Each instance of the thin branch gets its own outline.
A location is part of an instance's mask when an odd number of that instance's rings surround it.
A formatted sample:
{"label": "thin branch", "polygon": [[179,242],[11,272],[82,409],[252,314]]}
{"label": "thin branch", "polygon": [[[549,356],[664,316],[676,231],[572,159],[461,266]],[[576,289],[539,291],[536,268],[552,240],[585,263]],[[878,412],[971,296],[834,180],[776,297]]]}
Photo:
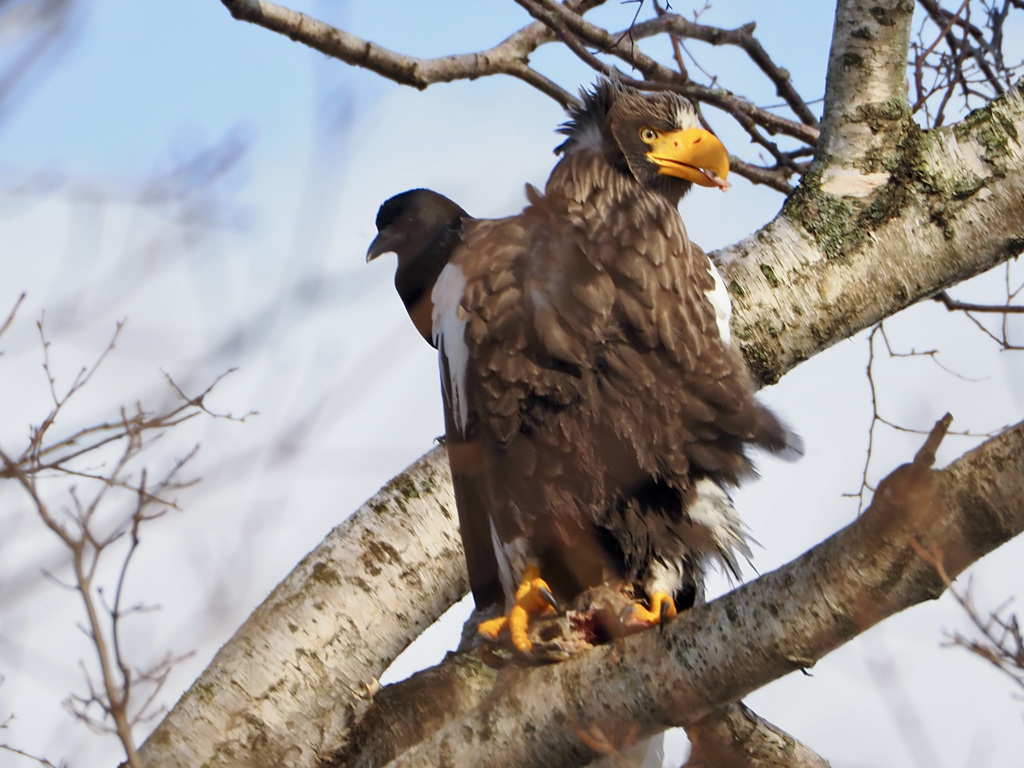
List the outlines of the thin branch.
{"label": "thin branch", "polygon": [[[943,567],[953,577],[995,547],[1024,531],[1024,509],[1018,501],[1024,490],[1024,422],[957,460],[944,471],[927,468],[931,444],[918,461],[897,468],[880,486],[872,506],[852,524],[791,563],[704,606],[694,607],[657,631],[643,632],[548,667],[504,670],[492,697],[389,765],[462,765],[516,767],[539,764],[582,765],[585,743],[571,727],[572,721],[605,729],[608,723],[640,723],[639,738],[673,725],[689,726],[723,703],[733,701],[786,673],[808,665],[892,614],[940,594],[944,588],[929,565],[913,556],[913,542],[944,552]],[[986,530],[992,534],[981,538],[970,532]]]}
{"label": "thin branch", "polygon": [[[6,752],[32,761],[45,768],[66,768],[63,763],[59,766],[55,764],[43,757],[38,756],[4,743],[0,743],[0,751]],[[7,727],[6,723],[1,727]]]}
{"label": "thin branch", "polygon": [[803,123],[814,128],[818,128],[818,119],[808,107],[808,103],[797,91],[787,70],[778,66],[753,34],[757,24],[751,22],[734,29],[725,29],[692,22],[679,15],[664,13],[657,18],[635,25],[633,30],[637,37],[647,37],[666,32],[678,37],[698,40],[715,46],[728,45],[740,48],[774,85],[777,94]]}
{"label": "thin branch", "polygon": [[58,395],[56,389],[56,379],[51,370],[49,358],[49,348],[50,344],[46,337],[44,329],[45,313],[36,324],[40,337],[43,353],[43,368],[47,378],[54,407],[34,431],[34,435],[25,455],[34,458],[43,436],[55,420],[58,414],[66,402],[89,381],[114,348],[118,337],[123,327],[124,321],[118,321],[110,341],[107,346],[92,365],[83,367],[78,373],[67,391],[62,395]]}
{"label": "thin branch", "polygon": [[[498,74],[505,74],[521,79],[565,106],[577,103],[574,96],[529,66],[529,55],[540,46],[556,40],[544,25],[536,23],[524,27],[494,47],[480,52],[425,59],[405,55],[363,39],[311,17],[265,0],[221,0],[234,18],[252,23],[287,36],[314,49],[352,65],[368,69],[390,80],[422,90],[431,84]],[[584,0],[572,3],[573,7],[592,8],[604,0]]]}
{"label": "thin branch", "polygon": [[988,305],[978,304],[956,300],[949,296],[948,292],[941,291],[932,298],[942,303],[949,311],[961,311],[987,313],[1002,314],[1024,314],[1024,306],[1014,305]]}
{"label": "thin branch", "polygon": [[[868,430],[864,461],[861,470],[861,481],[859,489],[854,492],[843,492],[843,497],[858,498],[858,514],[865,508],[870,493],[876,491],[869,478],[876,438],[876,427],[882,425],[894,431],[910,434],[935,435],[935,428],[925,430],[904,426],[882,415],[878,390],[875,380],[875,369],[877,362],[875,352],[876,337],[881,337],[888,355],[890,359],[924,357],[929,359],[949,374],[968,381],[972,380],[944,367],[937,359],[938,350],[898,352],[893,349],[885,329],[884,322],[880,322],[873,328],[868,336],[868,359],[865,370],[865,375],[869,388],[869,399],[872,410],[871,421]],[[968,430],[958,431],[948,431],[949,424],[945,423],[940,439],[948,434],[963,437],[992,437],[1002,431],[1006,426],[983,433],[975,433]],[[947,415],[950,422],[953,418]]]}
{"label": "thin branch", "polygon": [[1024,637],[1016,614],[1004,615],[1009,601],[985,616],[976,608],[972,597],[970,584],[962,590],[956,588],[944,565],[942,552],[936,548],[929,550],[915,543],[915,550],[922,559],[933,567],[947,589],[962,609],[981,636],[981,640],[971,639],[959,633],[952,633],[950,644],[963,648],[980,657],[1004,674],[1017,686],[1024,690]]}
{"label": "thin branch", "polygon": [[790,194],[796,189],[788,180],[792,175],[793,171],[783,168],[766,168],[748,163],[737,157],[730,155],[730,170],[754,183],[766,185],[786,195]]}
{"label": "thin branch", "polygon": [[19,296],[6,320],[0,328],[0,338],[4,335],[13,322],[16,314],[26,297],[26,293],[22,292]]}
{"label": "thin branch", "polygon": [[[139,546],[141,524],[159,517],[177,504],[167,495],[196,481],[179,479],[183,469],[196,454],[196,448],[174,462],[156,483],[149,483],[150,472],[143,466],[133,478],[135,464],[145,448],[167,430],[203,413],[218,418],[245,420],[208,411],[203,402],[223,375],[197,397],[189,398],[167,377],[172,389],[184,401],[155,414],[147,414],[139,404],[133,414],[122,406],[119,422],[93,425],[48,445],[47,437],[61,411],[92,379],[114,348],[124,323],[118,323],[111,341],[92,364],[81,368],[65,391],[59,390],[49,356],[49,344],[42,320],[38,322],[45,374],[54,406],[38,425],[31,428],[27,446],[16,459],[0,448],[0,478],[14,479],[26,492],[39,520],[57,535],[71,556],[72,576],[69,584],[48,575],[57,583],[78,593],[86,618],[79,627],[93,646],[100,677],[96,683],[82,662],[87,694],[72,694],[64,704],[73,715],[95,731],[115,733],[122,744],[129,766],[139,768],[141,764],[132,731],[133,725],[157,714],[148,712],[176,659],[170,656],[148,670],[136,670],[127,662],[121,638],[124,617],[143,611],[143,606],[124,607],[123,596],[129,567]],[[113,606],[106,604],[102,584],[95,582],[101,559],[129,532],[130,540],[117,577]],[[100,510],[114,505],[111,497],[126,490],[132,494],[134,503],[127,518],[102,534],[97,528]],[[89,481],[66,489],[71,506],[59,520],[39,487],[56,479],[69,479]],[[83,469],[73,465],[81,458],[111,445],[120,447],[117,456],[107,468]],[[136,703],[138,685],[147,685],[151,691],[138,708]]]}
{"label": "thin branch", "polygon": [[[913,113],[923,108],[928,126],[935,127],[943,123],[948,105],[959,90],[962,101],[962,111],[970,109],[977,100],[987,101],[1005,94],[1017,78],[1024,61],[1014,65],[1008,64],[1003,51],[1004,36],[1003,29],[1011,5],[1005,1],[1000,11],[993,0],[963,0],[955,11],[947,11],[935,0],[917,0],[926,14],[917,33],[910,64],[916,97],[911,108]],[[986,19],[985,29],[971,22],[972,8],[979,4]],[[925,83],[926,72],[930,82]]]}
{"label": "thin branch", "polygon": [[214,418],[244,423],[248,417],[259,415],[259,411],[251,410],[242,416],[235,416],[229,413],[222,414],[211,411],[205,406],[205,399],[223,379],[237,371],[237,368],[231,368],[218,375],[198,396],[188,397],[168,373],[163,372],[166,381],[184,402],[180,409],[192,407]]}
{"label": "thin branch", "polygon": [[[548,26],[568,43],[570,34],[604,52],[615,56],[640,70],[646,79],[637,80],[617,71],[615,76],[623,82],[643,90],[672,90],[697,101],[710,104],[734,116],[747,116],[770,131],[786,134],[811,145],[817,144],[818,129],[779,116],[755,106],[723,90],[702,86],[666,67],[633,46],[625,45],[621,37],[588,22],[579,14],[553,0],[515,0],[525,9]],[[578,47],[569,46],[590,66],[594,67],[595,58],[588,52],[581,54]],[[601,64],[596,70],[611,75],[609,66]]]}
{"label": "thin branch", "polygon": [[[221,0],[235,18],[263,26],[352,65],[366,68],[396,82],[422,89],[433,83],[501,74],[515,76],[566,106],[578,103],[574,96],[530,66],[528,57],[541,45],[561,41],[593,70],[648,90],[669,89],[725,112],[740,123],[777,160],[774,167],[761,168],[748,162],[733,162],[735,173],[788,194],[792,189],[788,179],[805,168],[792,163],[773,143],[762,137],[755,127],[797,138],[813,150],[818,138],[817,119],[793,86],[788,72],[775,64],[753,34],[753,24],[729,31],[691,22],[656,7],[660,15],[652,21],[634,23],[616,34],[583,20],[583,14],[604,0],[517,0],[537,21],[519,30],[494,47],[480,52],[427,59],[408,56],[365,40],[320,21],[265,0]],[[754,105],[723,89],[702,85],[689,80],[679,56],[680,73],[673,72],[639,50],[639,38],[668,33],[678,51],[680,35],[718,45],[730,45],[742,50],[776,87],[776,91],[799,119],[794,121]],[[614,56],[642,71],[644,79],[636,80],[602,62],[587,46]]]}

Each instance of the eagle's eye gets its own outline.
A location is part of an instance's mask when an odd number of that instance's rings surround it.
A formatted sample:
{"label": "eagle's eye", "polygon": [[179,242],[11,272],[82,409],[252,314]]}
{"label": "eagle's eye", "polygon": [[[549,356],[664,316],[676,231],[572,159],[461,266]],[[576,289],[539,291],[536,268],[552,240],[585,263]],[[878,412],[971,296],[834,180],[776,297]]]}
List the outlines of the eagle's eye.
{"label": "eagle's eye", "polygon": [[653,128],[647,127],[642,127],[639,132],[639,136],[644,143],[651,144],[658,138],[659,132]]}

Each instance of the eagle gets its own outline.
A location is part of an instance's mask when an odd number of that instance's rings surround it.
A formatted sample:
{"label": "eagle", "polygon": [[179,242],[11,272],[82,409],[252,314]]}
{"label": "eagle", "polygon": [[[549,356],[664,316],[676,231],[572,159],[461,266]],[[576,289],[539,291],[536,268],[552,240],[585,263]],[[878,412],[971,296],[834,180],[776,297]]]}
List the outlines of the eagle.
{"label": "eagle", "polygon": [[367,261],[392,250],[399,256],[395,284],[417,329],[438,348],[448,451],[471,587],[479,610],[498,603],[503,615],[481,623],[478,631],[490,641],[506,637],[520,654],[531,655],[530,622],[594,588],[611,585],[631,597],[623,626],[652,626],[703,599],[703,576],[714,562],[738,578],[740,556],[751,557],[746,531],[727,491],[754,472],[749,452],[754,448],[789,456],[799,451],[799,440],[754,397],[755,386],[730,335],[731,307],[728,292],[710,258],[689,240],[676,206],[692,186],[726,189],[730,160],[720,140],[702,127],[691,102],[672,92],[643,92],[618,82],[601,80],[569,111],[558,161],[542,191],[527,185],[528,206],[517,215],[491,220],[471,218],[460,206],[431,190],[412,190],[385,201],[377,216],[378,235],[368,250]]}

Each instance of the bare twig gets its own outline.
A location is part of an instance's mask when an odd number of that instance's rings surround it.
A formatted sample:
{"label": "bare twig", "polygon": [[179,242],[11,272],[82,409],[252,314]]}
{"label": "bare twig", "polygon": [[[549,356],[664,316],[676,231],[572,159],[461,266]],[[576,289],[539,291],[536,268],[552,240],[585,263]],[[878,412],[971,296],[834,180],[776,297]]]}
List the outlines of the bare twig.
{"label": "bare twig", "polygon": [[[1010,317],[1024,313],[1024,306],[1014,303],[1024,292],[1024,283],[1018,283],[1013,277],[1012,264],[1008,261],[1004,267],[1004,286],[1005,296],[1002,303],[984,304],[964,302],[953,299],[946,291],[940,291],[933,298],[943,304],[949,311],[961,311],[975,326],[996,343],[1005,351],[1022,351],[1024,347],[1010,340]],[[994,331],[974,314],[985,316],[998,315],[1001,319],[998,331]]]}
{"label": "bare twig", "polygon": [[[1006,0],[964,0],[952,11],[943,8],[938,0],[918,0],[918,4],[926,14],[911,47],[910,69],[915,97],[911,108],[914,113],[923,109],[928,127],[943,125],[949,104],[959,92],[961,99],[961,111],[965,112],[977,104],[1005,94],[1019,74],[1024,62],[1009,64],[1004,55],[1004,26],[1012,4]],[[972,13],[979,10],[986,20],[981,28],[971,21]],[[1015,0],[1012,6],[1020,8],[1020,4]]]}
{"label": "bare twig", "polygon": [[[818,128],[784,118],[762,109],[723,90],[702,86],[666,67],[637,48],[622,42],[622,37],[588,22],[578,13],[552,0],[517,0],[526,10],[549,26],[563,39],[574,36],[580,41],[612,55],[637,68],[645,77],[641,80],[630,78],[617,70],[615,76],[626,83],[645,90],[672,90],[697,101],[712,105],[734,116],[744,116],[752,119],[770,132],[783,133],[811,145],[817,144]],[[588,53],[581,54],[579,48],[570,45],[574,52],[597,71],[610,75],[612,70]],[[643,36],[644,26],[636,25],[633,33],[638,37]],[[654,21],[663,25],[667,16]]]}
{"label": "bare twig", "polygon": [[23,292],[16,301],[14,306],[11,311],[6,320],[0,328],[0,337],[2,337],[9,328],[13,322],[16,314],[18,310],[26,298],[26,294]]}
{"label": "bare twig", "polygon": [[[0,478],[14,479],[28,495],[38,519],[58,537],[71,557],[72,575],[69,583],[51,576],[59,585],[74,589],[80,597],[87,621],[80,627],[94,647],[100,681],[95,682],[82,663],[87,693],[70,696],[64,705],[77,718],[94,730],[115,733],[123,746],[129,766],[141,766],[132,731],[133,726],[160,713],[152,706],[173,664],[183,657],[168,656],[149,669],[133,669],[125,655],[121,635],[125,617],[148,610],[144,605],[125,606],[124,591],[129,567],[141,541],[140,526],[178,507],[171,494],[197,481],[180,479],[183,470],[196,455],[196,448],[177,460],[156,482],[150,482],[147,468],[133,469],[147,445],[167,430],[203,413],[219,418],[245,420],[209,411],[203,401],[222,376],[198,396],[189,398],[166,376],[182,402],[151,414],[138,405],[133,413],[122,407],[119,420],[82,429],[69,436],[49,441],[49,434],[62,410],[90,381],[111,352],[124,325],[120,321],[110,342],[93,363],[80,369],[66,389],[59,388],[49,359],[49,343],[41,320],[37,323],[43,350],[43,367],[53,403],[51,410],[30,432],[27,446],[14,456],[0,448]],[[102,585],[96,582],[97,568],[111,546],[128,536],[129,541],[118,572],[112,606],[105,603]],[[82,489],[75,484],[66,489],[71,505],[60,515],[53,510],[42,488],[58,478],[88,481]],[[101,509],[117,505],[113,495],[127,491],[133,500],[129,514],[102,533],[97,519]],[[78,467],[81,459],[113,446],[120,448],[116,457],[90,470]],[[140,685],[150,688],[140,701],[137,690]]]}
{"label": "bare twig", "polygon": [[[402,54],[358,37],[311,17],[265,0],[221,0],[235,18],[265,27],[347,63],[368,69],[398,83],[422,89],[433,83],[475,78],[495,74],[504,74],[519,78],[565,106],[577,102],[573,95],[529,66],[529,55],[540,46],[556,39],[544,25],[535,23],[523,28],[492,48],[474,53],[423,59]],[[590,8],[604,0],[588,0],[573,6]]]}
{"label": "bare twig", "polygon": [[775,86],[777,93],[804,125],[818,128],[818,119],[808,107],[808,103],[796,90],[788,71],[776,64],[754,35],[755,23],[751,22],[734,29],[726,29],[696,23],[676,14],[660,13],[658,18],[636,26],[635,33],[639,38],[670,31],[674,37],[698,40],[715,46],[730,45],[741,49]]}
{"label": "bare twig", "polygon": [[1020,688],[1024,691],[1024,637],[1017,615],[1006,611],[1009,601],[984,615],[976,606],[972,596],[970,582],[963,591],[956,588],[945,567],[943,553],[937,548],[928,549],[913,541],[912,546],[920,557],[933,568],[980,635],[981,639],[971,639],[958,632],[950,633],[950,645],[964,648],[987,662],[1002,672]]}
{"label": "bare twig", "polygon": [[934,297],[936,301],[940,302],[950,311],[959,311],[1005,314],[1024,313],[1024,306],[1014,305],[987,305],[965,302],[953,299],[946,291],[941,291]]}
{"label": "bare twig", "polygon": [[[874,447],[876,439],[876,428],[881,425],[902,433],[934,435],[936,426],[929,431],[905,426],[883,416],[879,403],[879,393],[875,378],[875,367],[877,362],[875,352],[876,337],[881,338],[889,358],[928,358],[945,371],[959,378],[971,381],[962,375],[948,369],[937,358],[939,350],[932,350],[901,352],[894,351],[885,330],[884,323],[880,322],[873,328],[868,336],[868,361],[866,365],[865,374],[869,387],[872,416],[861,474],[860,488],[854,492],[846,492],[842,496],[859,498],[858,512],[863,510],[871,493],[875,490],[869,479]],[[949,423],[946,423],[939,441],[946,433],[962,437],[990,437],[1002,431],[1004,427],[984,433],[975,433],[968,430],[952,432],[948,430]],[[950,424],[953,417],[947,414]]]}
{"label": "bare twig", "polygon": [[[0,751],[15,755],[32,761],[46,768],[65,768],[65,764],[58,765],[53,763],[47,759],[30,753],[7,744],[0,744]],[[6,723],[0,727],[6,728]]]}

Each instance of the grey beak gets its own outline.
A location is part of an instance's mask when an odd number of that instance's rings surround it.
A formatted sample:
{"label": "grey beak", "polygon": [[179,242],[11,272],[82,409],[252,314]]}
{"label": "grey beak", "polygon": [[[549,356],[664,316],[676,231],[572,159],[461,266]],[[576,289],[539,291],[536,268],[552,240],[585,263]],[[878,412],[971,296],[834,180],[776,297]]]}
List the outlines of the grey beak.
{"label": "grey beak", "polygon": [[380,232],[370,245],[367,251],[366,258],[367,263],[386,253],[394,252],[400,238],[391,233],[384,232]]}

